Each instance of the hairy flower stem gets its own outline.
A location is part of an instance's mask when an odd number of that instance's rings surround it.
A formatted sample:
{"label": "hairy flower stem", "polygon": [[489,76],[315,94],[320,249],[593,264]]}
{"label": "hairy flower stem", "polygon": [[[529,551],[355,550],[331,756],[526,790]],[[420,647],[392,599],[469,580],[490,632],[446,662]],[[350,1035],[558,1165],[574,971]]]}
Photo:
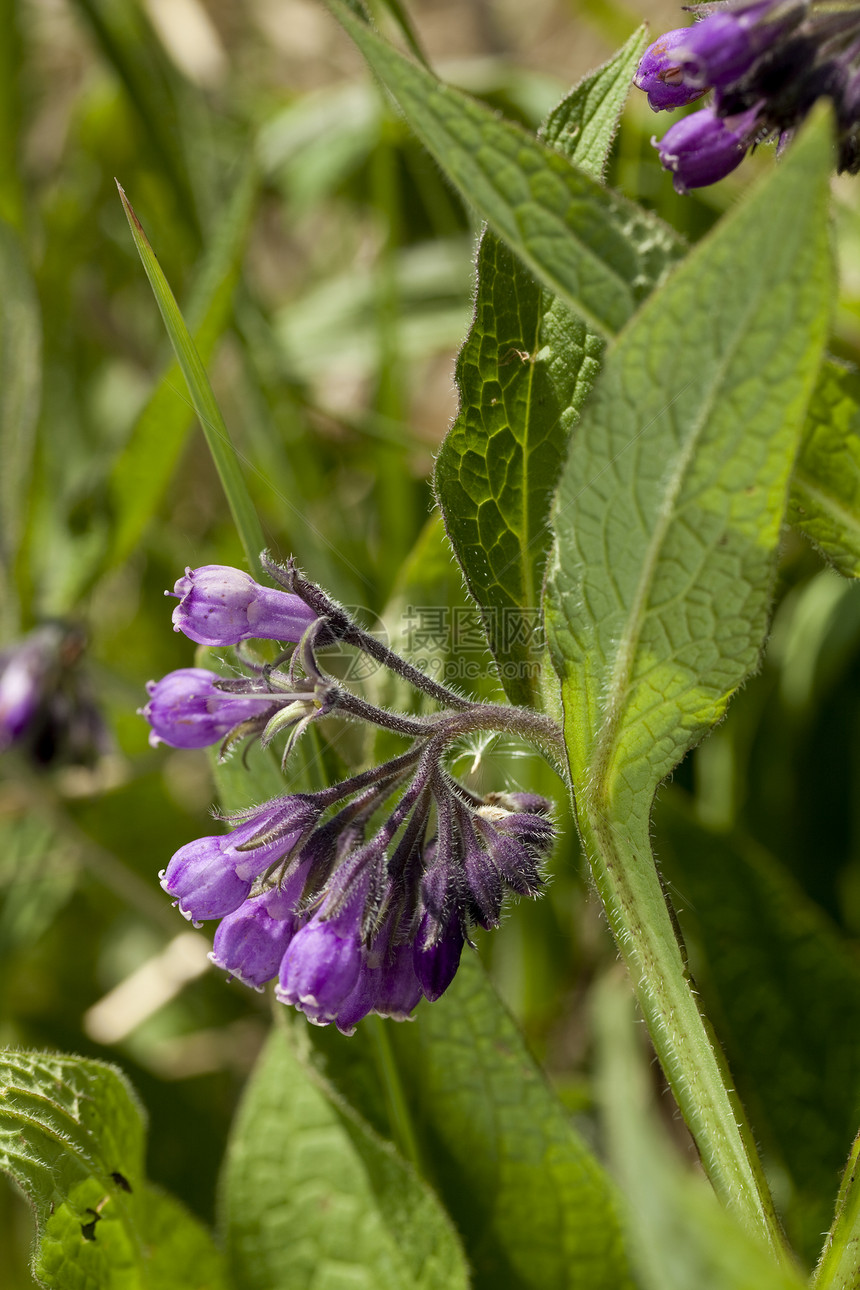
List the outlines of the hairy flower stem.
{"label": "hairy flower stem", "polygon": [[467,709],[471,701],[433,680],[361,628],[319,587],[305,578],[292,563],[285,568],[272,561],[264,551],[260,558],[268,574],[283,587],[297,595],[321,617],[326,619],[329,630],[328,641],[323,637],[317,642],[322,645],[342,641],[359,649],[438,702],[455,709]]}

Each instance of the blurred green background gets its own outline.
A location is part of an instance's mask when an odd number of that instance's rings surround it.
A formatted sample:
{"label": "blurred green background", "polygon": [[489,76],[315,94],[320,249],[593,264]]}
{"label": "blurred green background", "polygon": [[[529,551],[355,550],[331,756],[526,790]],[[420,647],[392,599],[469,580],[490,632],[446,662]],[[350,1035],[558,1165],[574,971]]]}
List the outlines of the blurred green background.
{"label": "blurred green background", "polygon": [[[409,608],[462,609],[460,577],[447,559],[411,586],[400,566],[432,539],[431,461],[456,409],[453,358],[469,323],[476,221],[393,112],[339,29],[313,0],[0,0],[0,504],[0,649],[49,616],[82,622],[91,642],[83,664],[111,731],[112,747],[94,766],[33,770],[22,753],[0,759],[0,1043],[62,1049],[119,1061],[151,1114],[150,1174],[211,1221],[217,1169],[234,1103],[266,1032],[268,1001],[206,970],[206,935],[185,925],[158,887],[157,875],[177,847],[212,828],[213,785],[205,755],[147,747],[144,682],[193,661],[193,646],[172,632],[164,592],[189,564],[242,563],[241,551],[117,199],[114,176],[124,185],[199,342],[274,554],[291,554],[336,596],[402,640]],[[727,835],[771,851],[777,885],[838,942],[853,981],[860,906],[860,597],[798,539],[786,538],[772,642],[760,673],[735,702],[728,720],[681,768],[661,798],[654,838],[695,962],[734,1056],[709,940],[682,856],[688,806],[720,850]],[[567,0],[416,0],[410,13],[438,72],[533,129],[562,93],[647,18],[655,32],[683,21],[671,5]],[[565,815],[547,900],[514,908],[501,932],[481,939],[481,954],[572,1110],[590,1132],[588,985],[615,953],[583,874],[572,821]],[[629,104],[608,178],[696,240],[772,155],[767,148],[723,184],[692,197],[676,197],[649,143],[657,121],[640,98]],[[834,182],[843,283],[833,350],[850,360],[860,349],[860,243],[856,181]],[[498,745],[464,754],[456,769],[475,785],[541,787],[562,805],[563,787],[535,757]],[[0,1183],[0,1249],[9,1252],[10,1287],[28,1285],[29,1214],[10,1188]],[[786,1205],[793,1202],[789,1170],[775,1145],[768,1160]],[[494,693],[489,655],[476,651],[477,692]],[[744,981],[743,951],[728,929],[721,945]],[[751,1107],[766,1151],[772,1108]],[[780,1007],[778,970],[763,1010]],[[817,1038],[805,1038],[814,1083]],[[841,1125],[831,1152],[848,1152]]]}

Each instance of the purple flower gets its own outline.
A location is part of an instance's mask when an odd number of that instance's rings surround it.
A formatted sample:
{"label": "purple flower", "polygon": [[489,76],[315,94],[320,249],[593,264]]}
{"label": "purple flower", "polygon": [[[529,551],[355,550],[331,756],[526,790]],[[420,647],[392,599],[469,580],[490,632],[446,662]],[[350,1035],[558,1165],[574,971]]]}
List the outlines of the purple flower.
{"label": "purple flower", "polygon": [[363,964],[363,958],[359,924],[362,911],[360,903],[354,900],[348,908],[335,917],[327,918],[320,911],[293,936],[281,963],[276,993],[278,999],[303,1011],[311,1022],[323,1025],[337,1023],[340,1011],[357,984]]}
{"label": "purple flower", "polygon": [[704,108],[674,124],[658,143],[652,140],[658,148],[662,165],[673,172],[673,183],[676,191],[682,194],[691,189],[715,183],[735,169],[743,159],[755,133],[759,109],[755,107],[735,118],[723,119],[711,108]]}
{"label": "purple flower", "polygon": [[243,722],[258,719],[270,713],[277,701],[278,696],[269,692],[234,693],[220,688],[221,678],[213,672],[199,668],[174,670],[157,682],[148,682],[147,690],[151,699],[140,712],[152,727],[148,741],[153,747],[163,742],[177,748],[198,749],[217,743]]}
{"label": "purple flower", "polygon": [[633,80],[635,86],[647,93],[649,106],[655,111],[677,108],[695,101],[705,92],[685,80],[682,65],[675,51],[680,47],[684,47],[690,31],[688,27],[665,32],[660,38],[646,49]]}
{"label": "purple flower", "polygon": [[199,644],[210,646],[234,645],[248,639],[263,638],[296,643],[318,616],[299,597],[284,591],[263,587],[242,571],[227,566],[211,565],[194,570],[188,568],[185,575],[176,582],[173,592],[165,593],[181,598],[172,615],[174,627]]}
{"label": "purple flower", "polygon": [[43,700],[46,665],[43,652],[31,641],[9,652],[0,661],[0,751],[3,751],[20,738],[34,718]]}
{"label": "purple flower", "polygon": [[301,924],[301,918],[295,913],[295,906],[301,896],[306,874],[298,869],[292,879],[282,887],[245,900],[239,907],[222,919],[216,931],[210,957],[213,962],[246,985],[259,990],[276,976],[289,943]]}
{"label": "purple flower", "polygon": [[713,12],[701,22],[687,29],[685,41],[680,42],[675,54],[683,69],[683,78],[686,84],[697,89],[721,88],[737,82],[749,72],[762,55],[798,25],[804,16],[807,6],[794,0],[759,0],[753,4],[730,7]]}
{"label": "purple flower", "polygon": [[232,833],[205,837],[189,843],[174,854],[166,870],[160,875],[162,887],[175,898],[181,913],[195,923],[235,913],[250,894],[254,880],[288,857],[315,824],[319,814],[319,807],[310,796],[294,795],[275,799],[256,811],[246,813],[243,821]]}

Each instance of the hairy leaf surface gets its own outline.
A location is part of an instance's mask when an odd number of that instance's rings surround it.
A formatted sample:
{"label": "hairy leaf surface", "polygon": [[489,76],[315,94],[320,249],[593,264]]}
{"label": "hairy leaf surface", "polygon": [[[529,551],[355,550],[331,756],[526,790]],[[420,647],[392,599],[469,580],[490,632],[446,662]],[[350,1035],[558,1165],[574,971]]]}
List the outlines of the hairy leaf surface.
{"label": "hairy leaf surface", "polygon": [[144,1175],[144,1124],[141,1110],[128,1083],[114,1067],[80,1057],[0,1050],[0,1164],[32,1202],[37,1224],[37,1243],[33,1260],[33,1274],[42,1285],[60,1290],[166,1290],[224,1290],[223,1262],[208,1233],[177,1201],[150,1185]]}
{"label": "hairy leaf surface", "polygon": [[407,121],[460,192],[537,277],[602,334],[613,335],[665,273],[677,236],[658,219],[607,189],[573,166],[556,150],[474,100],[448,86],[385,42],[341,0],[326,1],[399,105]]}
{"label": "hairy leaf surface", "polygon": [[[557,541],[548,588],[548,610],[565,706],[567,738],[576,788],[587,791],[615,821],[646,817],[654,788],[691,745],[723,714],[731,694],[756,665],[766,629],[771,587],[789,477],[826,333],[830,268],[827,219],[828,137],[819,121],[796,144],[789,158],[700,244],[609,350],[600,379],[583,414],[564,470],[555,508]],[[787,327],[773,328],[775,316],[791,319]]]}
{"label": "hairy leaf surface", "polygon": [[788,519],[818,547],[839,572],[848,577],[860,577],[860,374],[831,361],[823,365],[821,375],[810,405],[800,453],[793,472]]}
{"label": "hairy leaf surface", "polygon": [[234,1126],[222,1183],[223,1219],[231,1273],[236,1290],[270,1290],[274,1286],[291,1286],[291,1290],[332,1285],[374,1290],[466,1290],[469,1274],[454,1229],[432,1192],[397,1154],[299,1055],[308,1048],[303,1019],[289,1026],[276,1026],[253,1077]]}
{"label": "hairy leaf surface", "polygon": [[[482,609],[488,638],[508,695],[515,702],[539,704],[542,647],[540,601],[544,565],[550,541],[549,510],[570,428],[598,372],[604,339],[540,284],[496,235],[486,229],[478,249],[475,316],[456,368],[461,410],[440,450],[434,481],[449,538],[463,568],[470,591]],[[645,36],[640,32],[606,65],[577,86],[550,115],[544,131],[546,139],[593,177],[600,179]]]}

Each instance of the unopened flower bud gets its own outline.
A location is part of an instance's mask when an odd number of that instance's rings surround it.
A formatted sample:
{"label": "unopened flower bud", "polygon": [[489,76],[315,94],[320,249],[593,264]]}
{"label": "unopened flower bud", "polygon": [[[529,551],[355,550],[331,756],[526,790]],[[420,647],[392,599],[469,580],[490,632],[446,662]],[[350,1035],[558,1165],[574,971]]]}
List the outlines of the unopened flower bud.
{"label": "unopened flower bud", "polygon": [[174,627],[199,644],[210,646],[234,645],[248,639],[271,639],[294,643],[299,641],[307,628],[316,620],[316,615],[299,597],[284,591],[263,587],[242,571],[228,566],[210,565],[194,570],[186,568],[186,574],[176,582],[172,595],[181,599],[172,616]]}
{"label": "unopened flower bud", "polygon": [[689,35],[689,27],[666,32],[645,51],[633,79],[634,86],[647,93],[649,106],[655,111],[667,110],[690,104],[706,91],[685,81],[683,68],[675,51],[684,45]]}
{"label": "unopened flower bud", "polygon": [[733,171],[743,159],[749,146],[757,117],[758,109],[754,108],[738,117],[723,119],[710,108],[704,108],[674,124],[657,145],[663,167],[672,171],[674,187],[680,193],[717,182]]}

